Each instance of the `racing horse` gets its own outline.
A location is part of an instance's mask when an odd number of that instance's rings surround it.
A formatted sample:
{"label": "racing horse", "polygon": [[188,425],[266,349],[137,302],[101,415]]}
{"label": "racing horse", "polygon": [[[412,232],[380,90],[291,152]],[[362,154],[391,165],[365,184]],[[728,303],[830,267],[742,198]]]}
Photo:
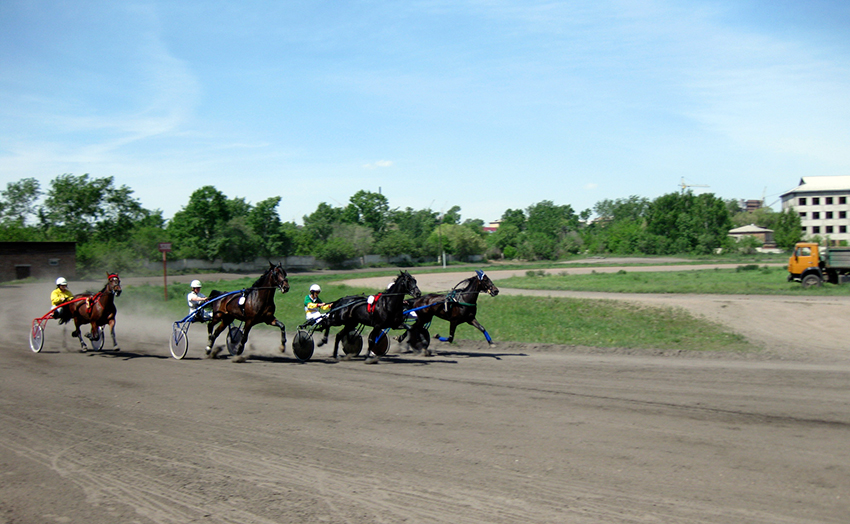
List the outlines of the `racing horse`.
{"label": "racing horse", "polygon": [[[216,301],[210,306],[212,310],[212,317],[208,324],[208,344],[206,350],[207,355],[211,358],[215,358],[221,348],[213,350],[214,342],[221,332],[225,329],[235,320],[244,321],[244,329],[236,350],[236,355],[241,355],[251,329],[256,324],[265,323],[279,328],[281,332],[281,352],[285,352],[286,334],[285,324],[275,318],[274,294],[277,289],[284,293],[289,292],[289,285],[286,272],[279,263],[275,265],[269,262],[270,266],[251,287],[246,289],[241,293],[236,293]],[[213,290],[208,298],[211,300],[224,293]]]}
{"label": "racing horse", "polygon": [[102,290],[96,293],[82,293],[74,296],[74,299],[85,298],[85,300],[74,301],[68,305],[69,312],[74,321],[75,329],[70,335],[79,339],[81,344],[81,350],[84,352],[88,350],[81,333],[81,326],[91,324],[91,333],[84,336],[96,341],[101,334],[99,328],[105,325],[109,324],[113,345],[113,350],[119,351],[116,339],[115,330],[115,318],[117,310],[114,304],[114,298],[120,295],[122,290],[119,275],[110,272],[107,276],[107,282]]}
{"label": "racing horse", "polygon": [[461,324],[468,323],[483,333],[485,338],[491,347],[495,346],[488,332],[476,319],[477,307],[477,300],[480,293],[485,292],[494,297],[500,293],[498,289],[484,272],[476,269],[475,275],[456,284],[453,289],[446,294],[433,293],[405,301],[405,305],[408,311],[412,311],[416,316],[416,320],[412,326],[398,337],[400,343],[409,333],[412,342],[420,346],[423,354],[427,356],[431,354],[427,347],[428,342],[427,330],[434,316],[450,322],[450,330],[448,338],[435,335],[439,340],[451,343],[454,338],[456,327]]}
{"label": "racing horse", "polygon": [[[381,336],[386,336],[379,331],[391,328],[404,327],[404,297],[409,294],[414,297],[420,297],[421,293],[413,276],[408,271],[400,271],[394,282],[384,291],[374,296],[372,303],[363,295],[347,296],[333,302],[329,313],[319,321],[325,333],[326,340],[331,326],[342,326],[341,330],[335,336],[333,355],[333,359],[337,359],[340,341],[357,334],[358,325],[374,327],[370,337],[376,340]],[[367,358],[366,363],[376,363],[380,355],[376,354],[374,358]]]}

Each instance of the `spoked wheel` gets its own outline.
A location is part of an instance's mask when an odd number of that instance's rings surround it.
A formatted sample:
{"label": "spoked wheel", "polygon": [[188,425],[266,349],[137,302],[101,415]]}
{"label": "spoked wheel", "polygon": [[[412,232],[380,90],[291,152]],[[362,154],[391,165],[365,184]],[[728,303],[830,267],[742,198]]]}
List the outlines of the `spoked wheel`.
{"label": "spoked wheel", "polygon": [[244,347],[240,348],[243,335],[241,327],[231,326],[228,330],[226,341],[227,348],[231,356],[236,356],[242,353]]}
{"label": "spoked wheel", "polygon": [[43,347],[44,343],[44,330],[42,324],[39,322],[33,322],[31,329],[29,340],[31,350],[36,353],[40,352]]}
{"label": "spoked wheel", "polygon": [[105,334],[102,326],[98,326],[94,333],[90,339],[92,343],[92,349],[95,351],[101,351],[104,345],[105,338]]}
{"label": "spoked wheel", "polygon": [[292,345],[295,356],[302,361],[307,361],[312,357],[314,349],[314,342],[310,333],[304,330],[300,330],[296,332]]}
{"label": "spoked wheel", "polygon": [[342,337],[342,349],[346,356],[359,356],[362,350],[363,344],[362,336],[356,332],[350,332]]}
{"label": "spoked wheel", "polygon": [[176,359],[183,359],[187,353],[188,345],[188,340],[187,331],[188,327],[185,329],[174,323],[169,345],[172,356]]}
{"label": "spoked wheel", "polygon": [[378,329],[376,328],[371,331],[368,338],[370,351],[378,356],[382,356],[386,355],[390,347],[389,338],[384,330]]}

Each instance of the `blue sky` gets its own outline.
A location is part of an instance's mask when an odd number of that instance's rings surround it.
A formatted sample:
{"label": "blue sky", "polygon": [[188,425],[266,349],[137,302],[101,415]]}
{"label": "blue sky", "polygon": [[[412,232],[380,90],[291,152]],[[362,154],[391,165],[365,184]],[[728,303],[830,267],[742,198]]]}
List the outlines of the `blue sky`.
{"label": "blue sky", "polygon": [[639,195],[650,199],[680,189],[681,178],[697,192],[710,192],[722,198],[765,199],[778,210],[779,194],[796,186],[802,175],[850,175],[850,3],[843,1],[537,1],[437,0],[300,2],[251,0],[160,2],[3,0],[0,4],[0,185],[33,176],[46,188],[50,180],[63,173],[114,176],[117,185],[128,185],[145,208],[162,210],[168,219],[186,204],[192,191],[207,184],[253,203],[279,194],[281,219],[299,222],[322,202],[341,207],[359,189],[384,193],[393,208],[445,210],[458,204],[463,219],[497,220],[503,212],[547,200],[581,211],[601,200]]}

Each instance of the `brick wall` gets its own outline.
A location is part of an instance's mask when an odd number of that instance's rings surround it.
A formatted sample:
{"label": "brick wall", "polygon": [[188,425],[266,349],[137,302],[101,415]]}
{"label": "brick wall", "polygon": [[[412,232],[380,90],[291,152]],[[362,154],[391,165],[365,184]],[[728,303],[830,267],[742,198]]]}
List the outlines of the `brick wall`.
{"label": "brick wall", "polygon": [[54,279],[60,276],[70,279],[76,278],[76,242],[0,242],[0,282],[9,281],[29,277],[41,279]]}

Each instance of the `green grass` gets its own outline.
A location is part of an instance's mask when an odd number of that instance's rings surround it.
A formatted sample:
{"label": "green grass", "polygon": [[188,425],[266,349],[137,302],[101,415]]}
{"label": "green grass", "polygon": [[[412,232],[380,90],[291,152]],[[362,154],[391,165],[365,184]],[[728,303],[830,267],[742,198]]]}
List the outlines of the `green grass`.
{"label": "green grass", "polygon": [[[693,317],[682,309],[647,307],[607,300],[584,300],[560,298],[490,297],[483,294],[479,300],[478,320],[483,324],[496,342],[516,341],[526,343],[559,344],[599,347],[695,351],[758,351],[756,347],[718,325]],[[347,295],[380,291],[373,288],[347,286],[332,283],[363,274],[342,274],[324,275],[295,273],[289,276],[290,292],[286,294],[275,293],[276,317],[286,325],[291,339],[298,325],[304,322],[303,299],[312,283],[322,285],[321,299],[328,301]],[[187,314],[188,308],[185,299],[188,285],[168,285],[169,300],[164,302],[162,286],[125,286],[125,291],[119,299],[119,309],[126,315],[137,313],[179,320]],[[249,287],[254,279],[246,279],[205,283],[203,290],[207,295],[213,289],[228,291]],[[484,340],[483,334],[465,323],[457,328],[456,340]],[[436,318],[430,330],[432,334],[448,335],[448,323]],[[397,271],[371,272],[369,277],[385,275],[390,279]],[[260,325],[257,329],[272,329]],[[502,280],[496,284],[504,287]]]}
{"label": "green grass", "polygon": [[808,296],[814,295],[827,296],[839,296],[850,295],[850,285],[834,285],[826,283],[822,287],[804,288],[797,282],[787,282],[787,269],[783,267],[756,266],[747,264],[734,269],[722,269],[664,272],[641,272],[624,270],[616,273],[595,273],[584,275],[570,275],[565,272],[557,275],[542,275],[535,271],[529,271],[525,277],[513,277],[496,281],[496,286],[508,288],[606,292],[623,293],[682,293],[705,294],[762,294]]}

